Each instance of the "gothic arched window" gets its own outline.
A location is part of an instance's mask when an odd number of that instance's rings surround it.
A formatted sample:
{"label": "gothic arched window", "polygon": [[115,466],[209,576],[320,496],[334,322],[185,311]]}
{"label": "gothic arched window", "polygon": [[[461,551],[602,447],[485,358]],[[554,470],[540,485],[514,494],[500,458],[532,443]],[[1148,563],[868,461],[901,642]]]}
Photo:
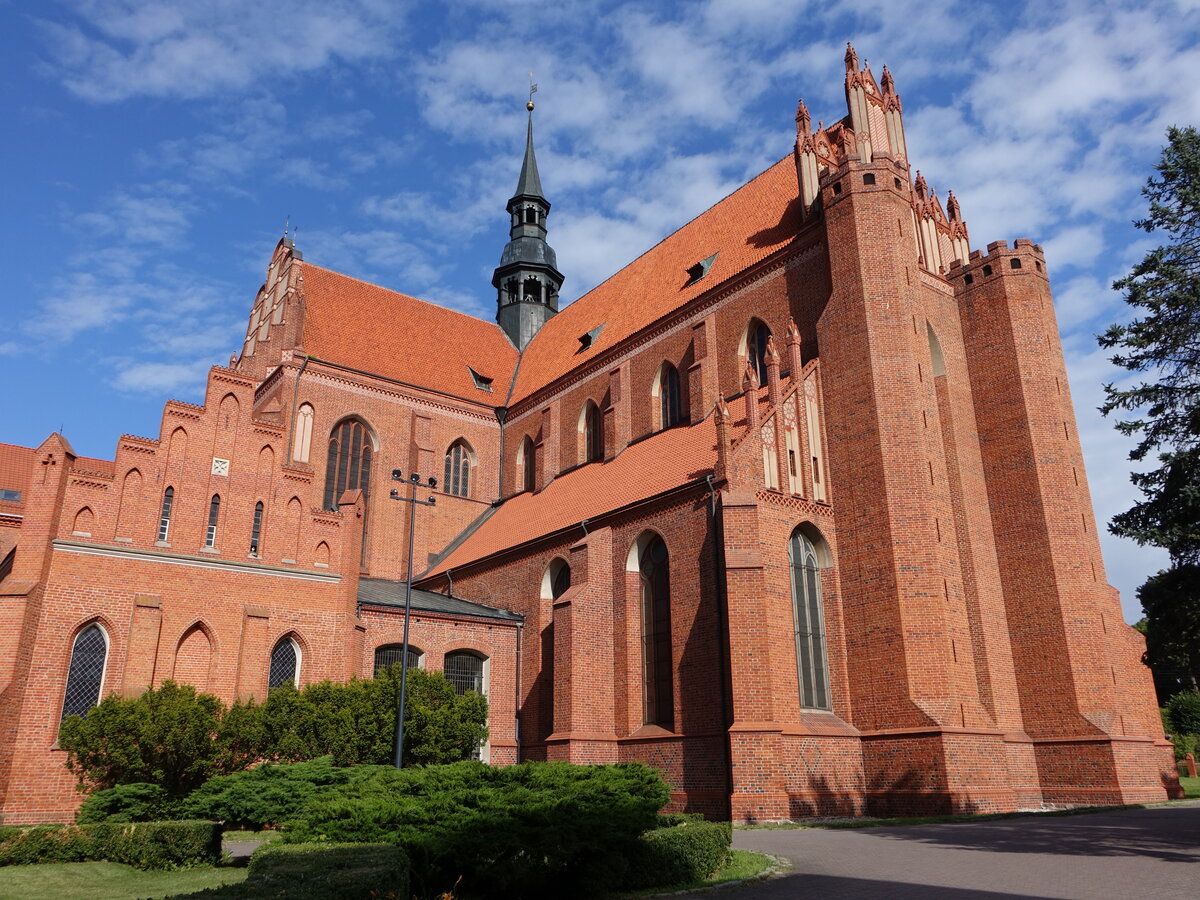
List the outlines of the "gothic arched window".
{"label": "gothic arched window", "polygon": [[106,634],[98,624],[90,624],[78,634],[73,645],[62,710],[61,718],[71,715],[84,715],[99,702],[107,656],[108,642]]}
{"label": "gothic arched window", "polygon": [[801,530],[797,529],[792,535],[789,546],[789,553],[791,568],[796,653],[801,706],[807,708],[830,709],[823,610],[817,547]]}
{"label": "gothic arched window", "polygon": [[581,431],[583,432],[583,462],[590,462],[603,460],[605,451],[603,415],[599,407],[594,401],[588,400],[582,413]]}
{"label": "gothic arched window", "polygon": [[522,491],[532,491],[536,489],[536,475],[537,471],[536,456],[536,446],[532,438],[527,435],[523,440],[518,451],[518,468],[522,474]]}
{"label": "gothic arched window", "polygon": [[639,541],[640,548],[638,563],[641,589],[643,656],[644,721],[674,731],[673,668],[670,598],[669,553],[661,536],[649,534]]}
{"label": "gothic arched window", "polygon": [[661,428],[665,429],[673,427],[682,421],[682,410],[679,373],[677,368],[669,362],[664,362],[659,374],[659,423]]}
{"label": "gothic arched window", "polygon": [[272,651],[268,679],[268,690],[286,684],[298,686],[299,680],[301,656],[300,647],[294,638],[287,637],[280,640]]}
{"label": "gothic arched window", "polygon": [[260,555],[261,537],[262,526],[264,510],[264,505],[262,501],[258,501],[255,506],[252,524],[252,531],[250,545],[250,555],[255,556]]}
{"label": "gothic arched window", "polygon": [[760,385],[765,385],[767,381],[767,376],[765,356],[767,341],[771,336],[771,332],[767,325],[760,320],[754,319],[749,324],[746,335],[746,358],[748,363],[754,367]]}
{"label": "gothic arched window", "polygon": [[306,464],[309,460],[314,414],[314,409],[311,404],[305,403],[300,406],[297,414],[293,447],[293,461]]}
{"label": "gothic arched window", "polygon": [[215,545],[220,512],[220,495],[214,494],[211,499],[209,512],[205,535],[204,547],[208,549],[214,549]]}
{"label": "gothic arched window", "polygon": [[360,419],[352,418],[341,421],[332,431],[329,438],[324,499],[325,509],[336,510],[341,496],[345,491],[357,489],[361,490],[365,501],[369,492],[370,471],[373,451],[373,440],[367,426]]}
{"label": "gothic arched window", "polygon": [[169,486],[164,491],[161,509],[157,540],[159,542],[164,543],[168,540],[174,496],[174,491],[173,487]]}
{"label": "gothic arched window", "polygon": [[470,495],[470,477],[472,462],[472,454],[470,448],[462,438],[454,442],[446,452],[445,460],[443,486],[444,491],[450,494],[465,497]]}

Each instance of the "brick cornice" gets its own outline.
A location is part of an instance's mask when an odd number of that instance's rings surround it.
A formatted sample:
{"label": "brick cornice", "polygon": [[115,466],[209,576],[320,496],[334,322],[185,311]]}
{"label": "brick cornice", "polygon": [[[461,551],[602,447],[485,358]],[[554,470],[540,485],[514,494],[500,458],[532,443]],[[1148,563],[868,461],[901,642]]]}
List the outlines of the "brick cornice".
{"label": "brick cornice", "polygon": [[160,550],[119,548],[85,542],[57,539],[52,542],[53,549],[57,552],[73,553],[145,562],[261,575],[267,577],[280,577],[340,584],[342,576],[336,573],[320,573],[236,560],[215,560],[183,554],[172,553]]}

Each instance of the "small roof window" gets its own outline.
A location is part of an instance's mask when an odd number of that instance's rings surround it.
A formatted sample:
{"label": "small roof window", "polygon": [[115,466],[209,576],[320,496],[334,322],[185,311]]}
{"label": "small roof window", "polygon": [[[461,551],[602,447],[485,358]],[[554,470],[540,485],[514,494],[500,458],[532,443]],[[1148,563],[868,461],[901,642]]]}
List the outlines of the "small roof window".
{"label": "small roof window", "polygon": [[493,378],[481,374],[468,365],[468,369],[471,375],[476,388],[490,392],[492,391]]}
{"label": "small roof window", "polygon": [[578,353],[590,348],[595,340],[604,328],[606,323],[602,323],[578,338],[580,345]]}
{"label": "small roof window", "polygon": [[710,256],[696,263],[687,269],[688,279],[684,286],[689,286],[697,282],[707,275],[719,253],[715,253]]}

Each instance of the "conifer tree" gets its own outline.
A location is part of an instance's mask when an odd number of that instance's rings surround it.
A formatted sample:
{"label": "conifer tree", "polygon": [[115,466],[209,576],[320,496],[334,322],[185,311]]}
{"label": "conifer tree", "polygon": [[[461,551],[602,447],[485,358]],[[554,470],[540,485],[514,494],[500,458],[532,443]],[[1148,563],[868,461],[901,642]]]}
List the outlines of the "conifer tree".
{"label": "conifer tree", "polygon": [[[1099,339],[1101,347],[1116,350],[1112,363],[1143,375],[1145,379],[1123,390],[1107,384],[1103,414],[1124,413],[1115,426],[1121,433],[1139,438],[1129,457],[1136,462],[1157,454],[1159,467],[1130,476],[1144,498],[1113,518],[1109,528],[1115,534],[1167,549],[1173,568],[1151,578],[1139,592],[1147,616],[1148,662],[1153,668],[1177,669],[1183,660],[1200,660],[1200,637],[1196,628],[1179,629],[1180,621],[1200,622],[1200,593],[1185,575],[1195,574],[1200,559],[1200,135],[1194,127],[1171,128],[1156,171],[1142,190],[1149,203],[1149,216],[1135,223],[1138,228],[1165,239],[1115,285],[1135,312],[1132,321],[1112,325]],[[1193,671],[1177,673],[1185,684],[1197,676]]]}

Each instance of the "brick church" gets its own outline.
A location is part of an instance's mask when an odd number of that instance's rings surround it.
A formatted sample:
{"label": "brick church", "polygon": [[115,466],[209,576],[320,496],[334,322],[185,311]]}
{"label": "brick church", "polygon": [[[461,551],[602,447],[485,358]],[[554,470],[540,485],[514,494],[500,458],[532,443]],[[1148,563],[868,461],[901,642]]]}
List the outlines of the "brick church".
{"label": "brick church", "polygon": [[[69,820],[79,800],[55,739],[61,717],[174,678],[233,702],[283,684],[366,676],[400,659],[410,514],[416,516],[410,664],[446,672],[458,687],[486,693],[491,709],[483,760],[645,761],[663,770],[676,807],[746,821],[820,814],[1011,810],[1036,806],[1157,801],[1178,790],[1138,635],[1124,623],[1116,591],[1106,583],[1042,249],[1027,239],[972,251],[959,202],[939,196],[909,165],[900,97],[886,67],[879,79],[846,50],[846,117],[815,129],[801,102],[793,151],[569,306],[559,309],[562,280],[534,152],[533,117],[495,276],[496,322],[484,321],[320,267],[285,237],[274,250],[239,352],[209,373],[203,405],[167,401],[156,437],[120,436],[112,459],[83,458],[57,433],[34,449],[0,444],[0,822]],[[392,502],[393,470],[437,478],[434,507]]]}

